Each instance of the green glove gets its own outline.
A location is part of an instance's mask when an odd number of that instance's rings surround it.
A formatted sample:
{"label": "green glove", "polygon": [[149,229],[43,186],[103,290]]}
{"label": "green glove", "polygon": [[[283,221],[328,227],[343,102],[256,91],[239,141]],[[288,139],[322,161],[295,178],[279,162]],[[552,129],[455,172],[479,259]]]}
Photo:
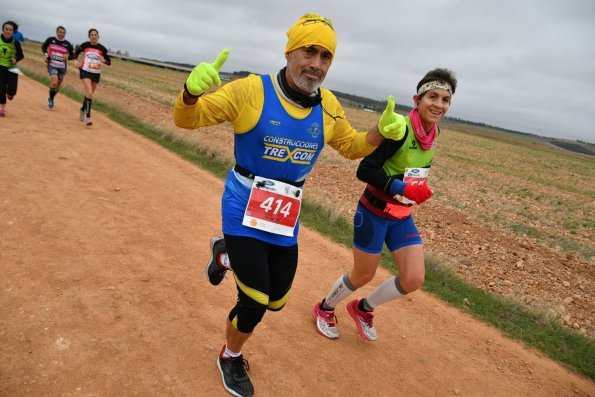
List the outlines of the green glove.
{"label": "green glove", "polygon": [[394,112],[394,98],[391,94],[388,98],[387,106],[379,119],[378,126],[379,131],[382,136],[388,139],[399,140],[404,137],[406,130],[406,122],[405,117]]}
{"label": "green glove", "polygon": [[212,85],[221,86],[221,81],[219,76],[219,72],[222,66],[227,60],[229,53],[229,49],[223,49],[212,64],[202,62],[194,68],[186,80],[185,87],[190,94],[197,97],[201,95]]}

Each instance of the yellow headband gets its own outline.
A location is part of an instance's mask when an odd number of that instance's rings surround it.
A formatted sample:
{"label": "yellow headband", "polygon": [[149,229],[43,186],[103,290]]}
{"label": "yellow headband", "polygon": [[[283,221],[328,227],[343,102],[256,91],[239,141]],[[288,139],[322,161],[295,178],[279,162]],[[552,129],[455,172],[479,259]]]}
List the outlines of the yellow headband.
{"label": "yellow headband", "polygon": [[288,41],[285,50],[285,54],[298,48],[316,45],[321,46],[330,51],[334,57],[336,46],[336,35],[333,26],[332,21],[317,14],[304,14],[287,32]]}

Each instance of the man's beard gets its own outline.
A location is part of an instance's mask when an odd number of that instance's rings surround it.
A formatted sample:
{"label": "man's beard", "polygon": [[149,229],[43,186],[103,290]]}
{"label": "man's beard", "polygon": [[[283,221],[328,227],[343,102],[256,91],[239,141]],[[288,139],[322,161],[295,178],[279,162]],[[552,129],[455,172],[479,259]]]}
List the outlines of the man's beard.
{"label": "man's beard", "polygon": [[[317,91],[321,84],[323,79],[321,73],[319,78],[315,80],[308,78],[303,76],[303,73],[299,71],[295,72],[290,69],[290,73],[292,77],[293,82],[296,86],[298,88],[304,92],[309,94],[313,93]],[[313,74],[317,74],[317,72],[311,71],[307,71]]]}

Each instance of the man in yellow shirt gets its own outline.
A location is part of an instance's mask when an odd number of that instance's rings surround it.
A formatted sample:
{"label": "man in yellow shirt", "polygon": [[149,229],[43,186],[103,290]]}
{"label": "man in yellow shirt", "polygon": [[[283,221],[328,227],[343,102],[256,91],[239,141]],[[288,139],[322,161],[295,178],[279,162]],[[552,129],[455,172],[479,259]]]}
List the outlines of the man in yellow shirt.
{"label": "man in yellow shirt", "polygon": [[320,87],[333,60],[336,47],[336,35],[331,21],[317,14],[305,14],[287,32],[288,41],[285,50],[287,65],[277,74],[249,76],[229,83],[212,93],[204,94],[210,86],[221,86],[219,72],[229,53],[225,48],[213,63],[200,63],[190,74],[174,105],[174,120],[177,126],[190,129],[230,122],[234,130],[234,156],[237,164],[227,174],[222,201],[223,237],[217,236],[211,242],[213,256],[207,267],[208,280],[215,285],[220,283],[231,262],[238,293],[237,303],[229,313],[226,330],[226,341],[217,360],[225,389],[235,396],[253,396],[254,389],[246,371],[247,363],[240,351],[267,310],[280,311],[285,304],[297,269],[299,218],[303,184],[326,143],[346,158],[357,159],[370,153],[386,138],[398,138],[403,135],[405,125],[401,117],[395,113],[392,97],[378,124],[373,126],[367,133],[359,132],[350,125],[338,100],[329,90]]}

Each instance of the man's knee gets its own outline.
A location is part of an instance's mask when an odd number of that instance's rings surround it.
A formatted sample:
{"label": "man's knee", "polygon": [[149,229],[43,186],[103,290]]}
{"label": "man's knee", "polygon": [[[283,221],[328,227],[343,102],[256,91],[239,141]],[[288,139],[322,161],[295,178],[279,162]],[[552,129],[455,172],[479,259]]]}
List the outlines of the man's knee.
{"label": "man's knee", "polygon": [[238,331],[246,333],[251,333],[259,322],[261,321],[267,309],[267,306],[250,299],[244,301],[240,300],[232,310],[229,316],[230,321]]}
{"label": "man's knee", "polygon": [[286,303],[286,299],[281,299],[283,300],[275,301],[271,301],[267,307],[267,310],[274,311],[279,311],[283,309]]}

